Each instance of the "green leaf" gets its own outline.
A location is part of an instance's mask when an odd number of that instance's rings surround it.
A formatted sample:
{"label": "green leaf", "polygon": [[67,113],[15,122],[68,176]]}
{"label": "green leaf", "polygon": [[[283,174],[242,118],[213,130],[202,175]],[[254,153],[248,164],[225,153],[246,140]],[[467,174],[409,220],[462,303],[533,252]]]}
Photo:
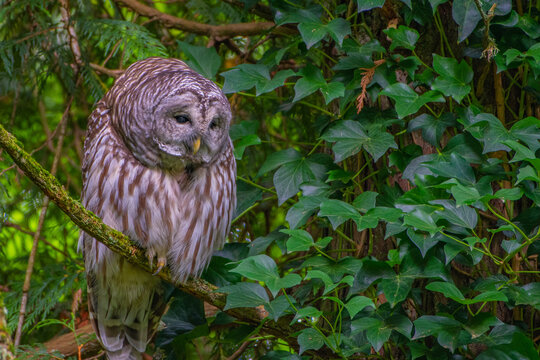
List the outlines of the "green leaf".
{"label": "green leaf", "polygon": [[374,8],[380,8],[384,5],[385,1],[386,0],[356,0],[358,9],[358,12],[361,12],[373,9]]}
{"label": "green leaf", "polygon": [[438,118],[426,113],[427,114],[422,114],[415,118],[410,121],[408,127],[408,131],[410,132],[418,130],[422,130],[422,137],[429,142],[432,146],[439,146],[439,142],[442,136],[448,127],[455,126],[456,122],[455,121],[454,115],[450,113],[446,113],[442,116]]}
{"label": "green leaf", "polygon": [[327,24],[322,23],[321,18],[313,19],[304,19],[299,23],[298,28],[303,40],[305,43],[308,49],[319,42],[328,34],[341,46],[343,42],[344,37],[351,33],[350,25],[348,21],[338,16]]}
{"label": "green leaf", "polygon": [[280,151],[270,154],[257,173],[257,178],[264,174],[277,168],[284,164],[296,161],[297,160],[302,159],[302,155],[296,150],[291,148],[284,150]]}
{"label": "green leaf", "polygon": [[224,310],[241,307],[254,307],[269,303],[268,296],[264,288],[260,284],[243,282],[236,284],[219,288],[220,292],[228,294]]}
{"label": "green leaf", "polygon": [[528,165],[520,169],[517,175],[517,180],[516,185],[520,183],[525,180],[529,180],[534,181],[540,183],[540,177],[538,176],[538,172],[532,167]]}
{"label": "green leaf", "polygon": [[379,194],[375,192],[369,191],[364,191],[364,192],[360,194],[354,199],[353,204],[358,210],[364,213],[368,212],[371,209],[375,207],[376,199]]}
{"label": "green leaf", "polygon": [[432,85],[432,89],[440,91],[447,96],[451,96],[459,103],[470,92],[471,88],[469,84],[473,78],[473,72],[470,66],[463,60],[458,64],[457,59],[442,57],[434,53],[433,60],[433,66],[435,70],[440,76],[436,78]]}
{"label": "green leaf", "polygon": [[406,299],[412,287],[414,281],[414,277],[405,276],[398,274],[395,275],[397,276],[386,279],[381,280],[380,285],[383,292],[391,307],[395,307],[399,303]]}
{"label": "green leaf", "polygon": [[356,121],[347,120],[338,122],[328,129],[321,137],[322,139],[335,143],[332,148],[335,157],[335,161],[339,162],[350,156],[354,155],[360,151],[362,147],[362,145],[368,141],[368,137],[364,131],[362,126]]}
{"label": "green leaf", "polygon": [[333,70],[348,70],[364,68],[370,68],[374,66],[374,64],[371,58],[371,54],[357,53],[349,53],[348,56],[340,58],[338,63],[334,66]]}
{"label": "green leaf", "polygon": [[343,42],[343,40],[346,36],[351,34],[350,23],[346,20],[340,17],[336,17],[336,18],[329,22],[326,26],[328,32],[333,39],[341,46]]}
{"label": "green leaf", "polygon": [[444,294],[444,296],[454,300],[461,303],[464,303],[465,299],[463,295],[456,286],[451,283],[445,282],[433,282],[426,286],[427,290],[439,292]]}
{"label": "green leaf", "polygon": [[491,314],[486,312],[482,312],[471,318],[464,327],[471,335],[473,339],[478,337],[488,331],[491,327],[503,324],[498,318]]}
{"label": "green leaf", "polygon": [[423,233],[415,231],[411,229],[407,229],[407,234],[410,240],[417,246],[421,253],[424,258],[427,253],[427,251],[437,244],[440,241],[436,237]]}
{"label": "green leaf", "polygon": [[315,214],[319,208],[320,204],[325,198],[321,196],[305,196],[305,193],[294,205],[290,207],[287,213],[286,218],[290,228],[293,229],[297,228],[305,224],[308,218]]}
{"label": "green leaf", "polygon": [[240,160],[242,159],[245,149],[249,146],[261,144],[261,140],[257,135],[253,134],[246,136],[235,142],[234,147],[234,153],[235,159]]}
{"label": "green leaf", "polygon": [[438,6],[442,4],[447,2],[449,0],[429,0],[431,6],[433,11],[433,13],[434,15],[436,11]]}
{"label": "green leaf", "polygon": [[269,92],[284,84],[284,83],[287,78],[295,75],[291,69],[280,71],[271,79],[269,69],[266,65],[260,64],[241,64],[228,71],[220,74],[226,79],[222,89],[224,93],[230,93],[242,91],[250,89],[255,86],[256,88],[256,95],[258,95]]}
{"label": "green leaf", "polygon": [[276,277],[278,278],[272,278],[267,281],[266,285],[271,292],[273,296],[276,296],[278,292],[282,289],[287,289],[295,286],[301,283],[302,279],[301,276],[295,273],[289,273],[282,278]]}
{"label": "green leaf", "polygon": [[401,83],[394,83],[379,94],[385,95],[391,98],[395,101],[396,111],[399,117],[402,118],[408,115],[416,113],[422,106],[430,102],[445,102],[444,97],[437,92],[433,91],[428,91],[420,96],[415,91],[405,84]]}
{"label": "green leaf", "polygon": [[297,339],[300,349],[299,354],[301,354],[307,350],[318,350],[324,345],[325,341],[325,337],[320,333],[316,330],[312,328],[303,329]]}
{"label": "green leaf", "polygon": [[361,311],[365,308],[369,306],[376,308],[376,307],[372,300],[371,299],[364,296],[356,296],[352,298],[345,304],[345,306],[350,315],[350,318],[353,319],[356,314]]}
{"label": "green leaf", "polygon": [[271,279],[275,278],[279,278],[276,264],[273,259],[266,255],[262,254],[246,258],[242,260],[237,267],[230,271],[238,273],[243,276],[256,281],[268,282]]}
{"label": "green leaf", "polygon": [[214,80],[219,68],[221,67],[222,59],[218,54],[215,48],[213,47],[208,48],[204,46],[195,46],[183,41],[177,41],[179,47],[186,56],[187,57],[186,62],[192,69],[209,79]]}
{"label": "green leaf", "polygon": [[364,319],[359,319],[352,322],[351,330],[354,332],[361,330],[366,330],[366,336],[369,342],[378,353],[380,349],[389,338],[391,334],[392,330],[384,324],[383,320],[376,318],[362,318]]}
{"label": "green leaf", "polygon": [[262,199],[262,190],[257,188],[242,181],[238,181],[236,185],[237,185],[237,204],[233,218],[235,218],[257,202]]}
{"label": "green leaf", "polygon": [[480,12],[479,12],[474,0],[454,0],[452,8],[452,15],[454,19],[458,25],[458,42],[462,42],[464,40],[473,32],[481,18],[482,18]]}
{"label": "green leaf", "polygon": [[290,236],[286,243],[288,252],[301,251],[308,251],[314,244],[313,238],[312,238],[311,234],[304,230],[298,229],[295,230],[283,229],[281,232],[289,235]]}
{"label": "green leaf", "polygon": [[481,197],[477,189],[473,187],[466,187],[460,184],[452,186],[450,190],[456,201],[457,205],[469,205],[474,203],[479,200]]}
{"label": "green leaf", "polygon": [[334,229],[335,229],[344,222],[350,219],[355,221],[359,220],[360,216],[359,212],[351,205],[342,201],[334,199],[328,199],[323,201],[320,205],[320,210],[318,216],[323,216],[328,218],[332,225]]}
{"label": "green leaf", "polygon": [[326,26],[322,23],[320,19],[315,20],[317,21],[313,21],[303,22],[298,25],[298,29],[306,46],[308,49],[319,42],[328,34],[328,30]]}
{"label": "green leaf", "polygon": [[438,232],[442,228],[437,226],[434,220],[431,215],[424,211],[420,209],[416,209],[404,215],[404,224],[411,226],[418,230],[428,232],[432,235]]}
{"label": "green leaf", "polygon": [[280,295],[275,299],[264,305],[265,309],[268,311],[269,315],[273,320],[277,322],[278,320],[290,307],[289,301],[288,301],[286,296],[282,295]]}
{"label": "green leaf", "polygon": [[410,50],[414,50],[416,42],[418,41],[419,37],[418,31],[415,30],[406,26],[401,25],[397,28],[389,28],[382,31],[389,37],[393,40],[390,46],[390,50],[393,51],[397,47],[402,47]]}
{"label": "green leaf", "polygon": [[473,229],[476,227],[478,220],[478,216],[476,212],[473,208],[466,206],[457,206],[454,201],[450,200],[436,200],[429,202],[432,204],[437,204],[443,206],[443,209],[437,211],[442,217],[450,222],[455,225],[471,229]]}
{"label": "green leaf", "polygon": [[362,147],[371,154],[375,161],[379,159],[389,148],[398,148],[392,135],[384,131],[377,129],[370,131],[369,136],[365,133],[363,127],[358,121],[347,120],[337,122],[324,133],[321,138],[330,142],[334,142],[332,149],[334,153],[335,161],[339,162],[349,157],[358,153]]}
{"label": "green leaf", "polygon": [[322,154],[316,154],[309,158],[302,158],[282,165],[275,173],[273,179],[274,184],[278,197],[278,205],[282,205],[285,201],[299,192],[301,184],[315,180],[323,180],[325,177],[327,172],[327,168],[321,161]]}

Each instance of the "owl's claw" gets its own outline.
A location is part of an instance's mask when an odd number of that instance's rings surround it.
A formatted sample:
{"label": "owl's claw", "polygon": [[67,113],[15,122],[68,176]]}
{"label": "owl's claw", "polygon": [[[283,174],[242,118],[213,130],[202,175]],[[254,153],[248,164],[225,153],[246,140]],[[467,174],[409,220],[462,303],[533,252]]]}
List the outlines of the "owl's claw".
{"label": "owl's claw", "polygon": [[166,262],[166,258],[158,258],[157,267],[156,271],[152,274],[155,276],[159,274],[166,265],[167,261]]}

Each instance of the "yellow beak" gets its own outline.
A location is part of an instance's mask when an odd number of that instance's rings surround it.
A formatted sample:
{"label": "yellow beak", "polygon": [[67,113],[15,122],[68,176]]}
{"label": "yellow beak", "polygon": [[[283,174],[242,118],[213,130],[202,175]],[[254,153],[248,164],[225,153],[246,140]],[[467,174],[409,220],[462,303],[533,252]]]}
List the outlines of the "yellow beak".
{"label": "yellow beak", "polygon": [[198,151],[200,147],[201,143],[201,138],[199,137],[194,141],[193,148],[193,154],[195,155]]}

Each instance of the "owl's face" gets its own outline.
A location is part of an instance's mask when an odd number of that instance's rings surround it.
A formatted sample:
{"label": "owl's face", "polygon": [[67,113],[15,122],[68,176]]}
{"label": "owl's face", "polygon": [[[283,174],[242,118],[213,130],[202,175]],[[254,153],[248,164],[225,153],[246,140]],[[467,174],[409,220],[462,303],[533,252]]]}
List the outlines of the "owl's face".
{"label": "owl's face", "polygon": [[102,101],[112,108],[112,119],[113,125],[123,138],[126,145],[136,159],[148,167],[160,167],[180,170],[187,166],[201,166],[212,163],[222,151],[229,140],[228,133],[232,116],[229,102],[217,85],[194,71],[180,60],[159,58],[154,57],[139,61],[131,65],[117,81]]}
{"label": "owl's face", "polygon": [[185,165],[202,165],[210,163],[216,154],[220,153],[223,147],[229,139],[228,134],[231,118],[230,107],[225,97],[216,86],[216,91],[207,94],[196,90],[184,89],[164,98],[152,111],[152,130],[153,140],[162,153],[162,160],[172,165],[177,161]]}

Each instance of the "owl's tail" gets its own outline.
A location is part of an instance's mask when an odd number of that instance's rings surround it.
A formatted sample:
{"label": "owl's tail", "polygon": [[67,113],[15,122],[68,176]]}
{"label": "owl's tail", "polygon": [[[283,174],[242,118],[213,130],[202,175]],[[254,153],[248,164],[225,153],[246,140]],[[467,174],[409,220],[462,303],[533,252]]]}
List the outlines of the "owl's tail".
{"label": "owl's tail", "polygon": [[115,351],[107,351],[107,358],[110,360],[141,360],[142,358],[142,354],[130,345],[125,345],[122,349]]}

